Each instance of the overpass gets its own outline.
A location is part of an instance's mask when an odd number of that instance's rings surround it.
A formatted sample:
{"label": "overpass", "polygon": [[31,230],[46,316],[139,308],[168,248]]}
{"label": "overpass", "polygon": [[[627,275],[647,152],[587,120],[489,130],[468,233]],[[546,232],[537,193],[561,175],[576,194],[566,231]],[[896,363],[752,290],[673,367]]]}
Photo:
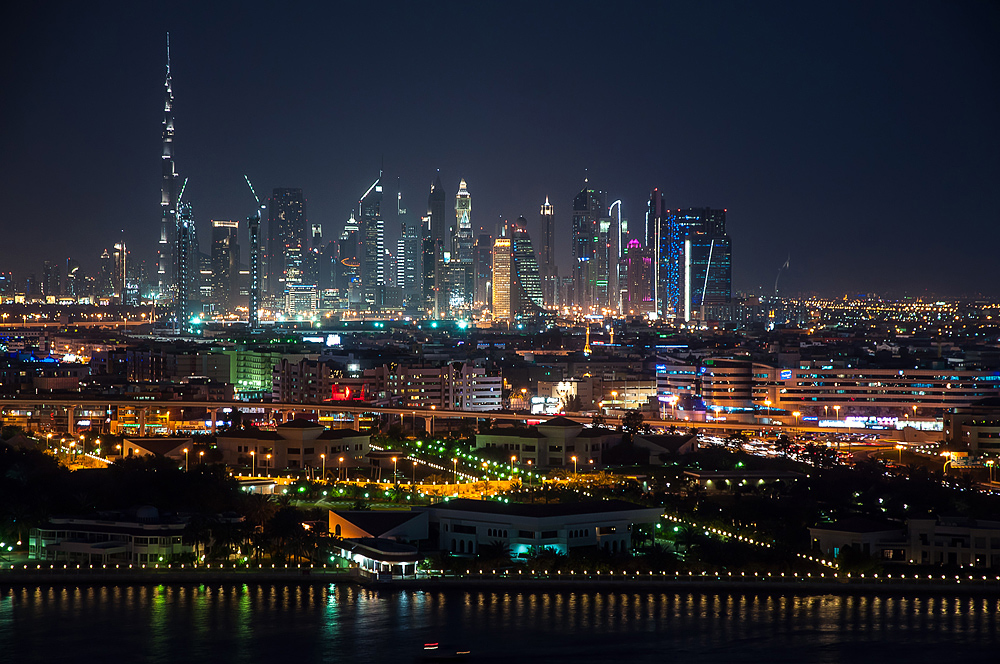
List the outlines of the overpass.
{"label": "overpass", "polygon": [[[32,396],[12,399],[0,399],[0,415],[7,421],[9,411],[64,411],[67,418],[67,429],[72,429],[76,412],[115,408],[132,412],[141,420],[144,413],[169,409],[204,409],[210,414],[213,432],[218,414],[226,409],[240,410],[249,414],[262,413],[267,421],[283,422],[305,414],[312,414],[323,417],[350,415],[354,428],[358,428],[360,416],[367,414],[399,416],[401,424],[407,416],[431,422],[430,432],[435,419],[452,419],[473,418],[525,424],[549,419],[553,416],[522,413],[445,410],[437,408],[404,408],[396,406],[377,406],[339,402],[328,402],[313,404],[297,403],[231,401],[199,401],[112,399],[53,399]],[[751,432],[755,434],[773,435],[783,432],[791,434],[858,434],[875,435],[890,440],[901,439],[902,432],[894,430],[876,430],[847,427],[781,426],[736,422],[701,422],[673,419],[646,419],[644,423],[656,428],[696,428],[700,431],[717,431],[721,433]],[[561,416],[582,424],[592,423],[592,416],[569,414]],[[621,418],[607,417],[604,422],[611,427],[620,427]]]}

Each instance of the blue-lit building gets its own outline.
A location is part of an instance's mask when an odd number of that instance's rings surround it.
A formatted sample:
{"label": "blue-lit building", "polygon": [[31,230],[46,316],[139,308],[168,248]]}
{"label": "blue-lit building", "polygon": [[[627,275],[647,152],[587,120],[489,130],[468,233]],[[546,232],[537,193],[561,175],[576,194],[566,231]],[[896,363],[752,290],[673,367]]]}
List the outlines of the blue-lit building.
{"label": "blue-lit building", "polygon": [[654,244],[659,250],[655,280],[657,292],[658,309],[661,315],[687,322],[693,320],[729,320],[732,316],[731,240],[726,233],[726,211],[707,208],[691,208],[667,211],[655,189],[647,216],[647,234],[651,233]]}

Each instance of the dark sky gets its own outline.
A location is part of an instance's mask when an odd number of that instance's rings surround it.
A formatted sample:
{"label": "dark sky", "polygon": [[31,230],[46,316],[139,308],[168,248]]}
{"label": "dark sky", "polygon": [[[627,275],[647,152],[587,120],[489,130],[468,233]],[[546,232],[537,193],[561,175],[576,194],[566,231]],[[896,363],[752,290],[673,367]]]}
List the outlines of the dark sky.
{"label": "dark sky", "polygon": [[[782,278],[783,292],[999,293],[1000,192],[1000,8],[990,2],[654,2],[465,2],[457,3],[18,3],[1,26],[0,227],[3,231],[0,270],[41,272],[41,261],[74,257],[95,270],[99,253],[123,235],[134,251],[151,258],[158,238],[164,32],[171,31],[175,97],[177,166],[188,185],[206,252],[209,219],[244,219],[254,206],[242,178],[247,172],[260,192],[289,185],[305,189],[309,219],[334,236],[384,161],[389,210],[398,176],[409,213],[425,212],[428,187],[437,168],[451,194],[464,176],[473,196],[473,225],[492,231],[498,218],[526,214],[535,230],[539,206],[546,194],[557,208],[560,272],[568,275],[571,202],[587,171],[592,185],[623,201],[624,216],[639,225],[650,188],[659,186],[672,207],[727,207],[736,289],[771,291],[777,269],[791,254],[791,268]],[[392,238],[397,232],[393,214],[385,214]]]}

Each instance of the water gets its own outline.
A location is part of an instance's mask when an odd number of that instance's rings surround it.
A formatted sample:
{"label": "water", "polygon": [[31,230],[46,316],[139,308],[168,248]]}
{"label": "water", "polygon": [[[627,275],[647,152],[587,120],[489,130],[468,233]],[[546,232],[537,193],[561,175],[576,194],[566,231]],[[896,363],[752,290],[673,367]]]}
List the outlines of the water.
{"label": "water", "polygon": [[971,656],[994,662],[1000,599],[949,596],[871,597],[748,595],[683,593],[475,592],[375,591],[352,586],[234,585],[226,586],[109,586],[0,589],[0,661],[21,662],[361,662],[417,662],[424,642],[436,641],[473,650],[474,661],[601,662],[626,659],[630,662],[841,662],[853,664],[900,661],[938,663]]}

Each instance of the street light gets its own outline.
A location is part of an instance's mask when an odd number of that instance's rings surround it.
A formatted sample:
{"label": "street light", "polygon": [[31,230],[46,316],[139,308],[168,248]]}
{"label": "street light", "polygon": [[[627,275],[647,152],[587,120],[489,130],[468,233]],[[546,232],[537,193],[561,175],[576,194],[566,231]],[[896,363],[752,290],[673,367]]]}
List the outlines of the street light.
{"label": "street light", "polygon": [[417,466],[417,461],[413,459],[412,464],[411,485],[412,486],[416,485],[415,484],[415,470]]}
{"label": "street light", "polygon": [[514,464],[516,460],[516,456],[512,455],[510,458],[511,468],[511,480],[513,483],[514,475]]}
{"label": "street light", "polygon": [[457,473],[457,466],[458,460],[457,458],[453,458],[453,481],[456,485],[458,484]]}
{"label": "street light", "polygon": [[942,452],[941,455],[946,458],[945,462],[944,462],[942,470],[945,475],[948,464],[952,461],[953,453],[951,452]]}
{"label": "street light", "polygon": [[394,467],[393,481],[394,485],[396,483],[397,461],[397,457],[393,455],[392,460]]}
{"label": "street light", "polygon": [[576,477],[578,473],[577,462],[578,461],[576,456],[575,455],[571,457],[571,458],[574,464],[574,477]]}
{"label": "street light", "polygon": [[836,405],[835,404],[834,409],[836,413],[836,419],[839,423],[839,415],[840,405]]}
{"label": "street light", "polygon": [[799,411],[795,411],[794,413],[793,411],[793,416],[795,419],[796,427],[798,427],[799,421],[801,414]]}
{"label": "street light", "polygon": [[269,477],[269,473],[270,465],[271,454],[266,454],[266,461],[267,459],[266,468],[266,476]]}
{"label": "street light", "polygon": [[[345,458],[341,456],[339,459],[338,477],[338,481],[340,481],[341,477],[342,470],[342,466],[344,459]],[[346,479],[346,474],[344,477],[345,481]]]}
{"label": "street light", "polygon": [[250,451],[252,462],[251,477],[255,477],[255,458],[256,452],[253,450]]}
{"label": "street light", "polygon": [[205,452],[204,451],[200,451],[199,454],[199,464],[203,464],[203,458],[205,454]]}
{"label": "street light", "polygon": [[322,474],[321,478],[325,483],[325,459],[326,455],[325,454],[321,454]]}
{"label": "street light", "polygon": [[183,450],[185,457],[185,471],[188,472],[189,470],[189,452],[188,448],[184,448]]}
{"label": "street light", "polygon": [[899,451],[899,463],[901,466],[901,459],[902,451],[905,447],[904,445],[900,444],[899,444],[894,447]]}
{"label": "street light", "polygon": [[986,464],[989,470],[989,481],[992,486],[993,480],[993,472],[994,460],[986,460]]}

